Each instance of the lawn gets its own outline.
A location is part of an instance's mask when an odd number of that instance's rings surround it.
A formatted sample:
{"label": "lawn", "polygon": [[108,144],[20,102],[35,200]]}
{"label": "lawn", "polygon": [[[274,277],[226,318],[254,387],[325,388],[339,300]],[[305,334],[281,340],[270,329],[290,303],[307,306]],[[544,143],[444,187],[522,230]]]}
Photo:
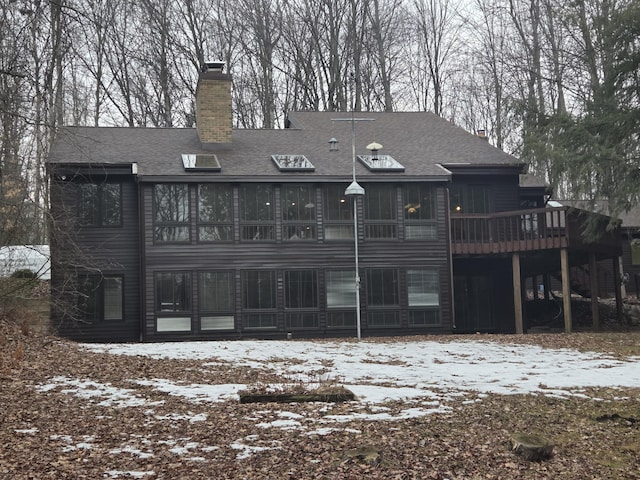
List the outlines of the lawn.
{"label": "lawn", "polygon": [[[492,336],[488,335],[392,338],[353,340],[200,342],[162,344],[82,345],[3,324],[0,329],[0,405],[3,417],[0,432],[0,479],[84,478],[355,479],[368,478],[393,479],[640,478],[640,332]],[[342,403],[239,403],[238,391],[282,391],[320,387],[346,387],[356,395],[356,400]],[[510,450],[509,437],[517,432],[542,434],[554,444],[552,459],[531,463]],[[375,452],[370,461],[361,460],[361,452]]]}

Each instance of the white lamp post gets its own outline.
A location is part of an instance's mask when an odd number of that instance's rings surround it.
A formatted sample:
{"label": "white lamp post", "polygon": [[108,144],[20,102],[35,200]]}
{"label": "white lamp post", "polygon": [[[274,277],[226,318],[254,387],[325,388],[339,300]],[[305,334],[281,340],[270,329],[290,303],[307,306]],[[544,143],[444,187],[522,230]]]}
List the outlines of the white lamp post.
{"label": "white lamp post", "polygon": [[364,195],[365,191],[363,187],[357,183],[356,179],[355,170],[356,157],[355,150],[355,122],[352,115],[352,182],[345,191],[345,195],[353,197],[354,238],[355,274],[356,312],[357,340],[361,340],[361,317],[360,294],[359,258],[358,251],[358,234],[357,211],[357,197]]}

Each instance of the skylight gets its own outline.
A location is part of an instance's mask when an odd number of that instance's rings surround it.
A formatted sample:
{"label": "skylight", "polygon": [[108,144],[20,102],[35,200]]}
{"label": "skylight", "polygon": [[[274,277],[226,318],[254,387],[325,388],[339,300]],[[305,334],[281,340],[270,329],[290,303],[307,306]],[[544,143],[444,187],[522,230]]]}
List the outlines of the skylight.
{"label": "skylight", "polygon": [[221,167],[215,154],[182,154],[182,159],[185,170],[220,171],[221,171]]}
{"label": "skylight", "polygon": [[358,159],[371,171],[391,172],[395,171],[402,172],[405,170],[404,166],[398,162],[392,157],[389,155],[378,155],[358,155]]}
{"label": "skylight", "polygon": [[314,165],[303,155],[272,155],[271,157],[275,164],[276,164],[280,171],[314,171],[315,169]]}

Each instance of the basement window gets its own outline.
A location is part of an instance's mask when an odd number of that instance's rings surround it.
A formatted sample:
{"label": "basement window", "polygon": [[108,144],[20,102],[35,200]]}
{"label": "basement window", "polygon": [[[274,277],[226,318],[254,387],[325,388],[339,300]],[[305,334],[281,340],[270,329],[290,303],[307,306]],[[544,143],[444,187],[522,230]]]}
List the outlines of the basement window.
{"label": "basement window", "polygon": [[303,155],[272,155],[271,157],[274,162],[280,171],[315,171],[314,165]]}
{"label": "basement window", "polygon": [[371,171],[386,172],[404,172],[405,167],[389,155],[358,155],[358,160]]}
{"label": "basement window", "polygon": [[185,170],[198,171],[210,171],[217,172],[221,171],[221,167],[217,157],[215,154],[182,154],[182,161]]}

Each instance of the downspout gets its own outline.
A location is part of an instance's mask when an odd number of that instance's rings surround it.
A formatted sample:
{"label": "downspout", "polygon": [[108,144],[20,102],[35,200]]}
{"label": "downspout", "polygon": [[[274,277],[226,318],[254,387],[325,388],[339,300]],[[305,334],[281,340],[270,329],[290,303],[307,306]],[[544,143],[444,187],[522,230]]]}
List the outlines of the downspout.
{"label": "downspout", "polygon": [[146,289],[144,283],[145,259],[145,254],[144,245],[145,241],[144,230],[144,222],[143,215],[144,211],[143,206],[143,191],[137,173],[137,163],[132,163],[132,172],[135,177],[135,183],[137,187],[138,205],[138,245],[139,267],[139,339],[140,343],[144,341],[144,326],[145,324],[144,309],[146,295],[145,294]]}
{"label": "downspout", "polygon": [[451,240],[450,202],[449,186],[452,180],[452,172],[446,168],[439,164],[436,165],[448,174],[449,178],[447,185],[444,189],[445,203],[444,208],[446,231],[445,231],[447,250],[448,254],[449,274],[450,307],[452,323],[452,329],[454,333],[457,328],[456,321],[454,283],[453,258]]}

